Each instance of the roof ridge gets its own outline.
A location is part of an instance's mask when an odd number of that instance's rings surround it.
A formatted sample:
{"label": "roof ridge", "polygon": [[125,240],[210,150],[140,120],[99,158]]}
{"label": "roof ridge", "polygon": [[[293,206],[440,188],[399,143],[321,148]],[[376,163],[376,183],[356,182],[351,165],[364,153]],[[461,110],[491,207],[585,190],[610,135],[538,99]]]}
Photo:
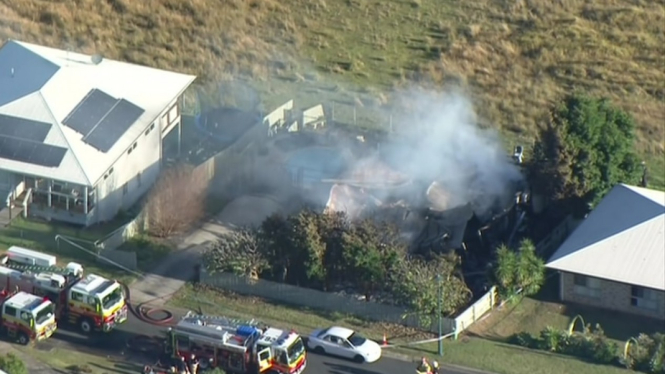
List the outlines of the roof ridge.
{"label": "roof ridge", "polygon": [[556,262],[572,255],[578,254],[590,248],[604,243],[605,242],[615,238],[620,235],[622,235],[639,228],[645,225],[650,223],[655,220],[662,219],[663,215],[665,215],[665,211],[663,214],[657,215],[647,220],[641,222],[635,225],[629,226],[625,229],[618,232],[612,235],[608,236],[585,247],[559,258],[552,263]]}
{"label": "roof ridge", "polygon": [[65,142],[69,151],[72,155],[78,167],[82,173],[89,186],[92,186],[90,179],[85,170],[81,164],[69,141],[63,131],[62,132],[61,124],[55,117],[48,103],[42,94],[40,89],[38,92],[40,98],[43,102],[48,112]]}
{"label": "roof ridge", "polygon": [[[652,189],[644,187],[629,185],[624,183],[620,183],[619,186],[623,187],[632,193],[638,196],[662,207],[665,207],[665,191],[655,190],[657,189]],[[654,200],[653,197],[648,195],[655,194],[662,195],[664,201],[658,200]]]}

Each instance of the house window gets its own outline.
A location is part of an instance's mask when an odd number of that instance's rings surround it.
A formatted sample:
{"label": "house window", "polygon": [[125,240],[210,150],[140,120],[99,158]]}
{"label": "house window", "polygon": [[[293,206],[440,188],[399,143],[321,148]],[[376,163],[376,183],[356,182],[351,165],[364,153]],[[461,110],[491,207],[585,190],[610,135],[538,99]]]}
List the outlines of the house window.
{"label": "house window", "polygon": [[574,274],[574,284],[573,289],[574,293],[582,296],[596,298],[600,297],[600,281],[599,279],[578,274]]}
{"label": "house window", "polygon": [[177,104],[176,104],[169,110],[168,115],[168,120],[169,124],[173,123],[177,118],[179,113],[179,109]]}
{"label": "house window", "polygon": [[122,188],[123,195],[126,195],[128,191],[128,185],[129,184],[125,183]]}
{"label": "house window", "polygon": [[55,192],[61,192],[63,190],[64,186],[62,184],[55,182],[53,182],[52,187],[52,191]]}
{"label": "house window", "polygon": [[642,309],[651,310],[657,310],[657,298],[656,291],[647,288],[636,286],[631,286],[631,295],[630,302],[632,306]]}
{"label": "house window", "polygon": [[141,178],[142,174],[143,173],[139,172],[136,177],[137,183],[139,187],[140,187],[142,183]]}

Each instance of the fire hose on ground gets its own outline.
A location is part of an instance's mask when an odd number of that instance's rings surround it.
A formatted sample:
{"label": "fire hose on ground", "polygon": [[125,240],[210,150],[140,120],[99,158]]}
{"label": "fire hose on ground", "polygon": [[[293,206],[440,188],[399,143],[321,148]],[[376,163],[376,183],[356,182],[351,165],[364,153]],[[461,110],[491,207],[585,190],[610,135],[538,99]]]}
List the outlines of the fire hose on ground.
{"label": "fire hose on ground", "polygon": [[[174,316],[172,312],[163,308],[154,308],[146,305],[152,300],[135,305],[131,303],[131,295],[129,287],[125,284],[121,284],[123,288],[128,309],[136,318],[146,323],[158,326],[168,326],[173,320]],[[162,350],[162,341],[154,337],[147,335],[137,335],[128,339],[126,343],[127,348],[135,352],[150,353],[160,353]]]}
{"label": "fire hose on ground", "polygon": [[[131,303],[131,293],[129,288],[126,284],[122,284],[126,302],[129,310],[135,317],[144,322],[147,323],[160,326],[165,326],[170,324],[173,320],[174,316],[172,312],[166,309],[149,307],[148,304],[152,301],[166,297],[164,296],[135,305]],[[161,318],[156,316],[161,315]]]}

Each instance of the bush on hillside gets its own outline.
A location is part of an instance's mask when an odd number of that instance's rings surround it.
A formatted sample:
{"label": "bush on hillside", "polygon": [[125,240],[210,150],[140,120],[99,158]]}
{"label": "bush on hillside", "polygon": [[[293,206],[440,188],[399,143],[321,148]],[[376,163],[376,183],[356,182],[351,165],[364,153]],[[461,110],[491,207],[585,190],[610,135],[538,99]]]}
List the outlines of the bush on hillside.
{"label": "bush on hillside", "polygon": [[632,338],[627,342],[621,362],[626,368],[651,374],[665,374],[665,335],[660,333],[656,333],[650,336],[646,334],[641,334],[636,338]]}
{"label": "bush on hillside", "polygon": [[509,339],[510,343],[533,349],[543,350],[577,357],[592,362],[600,364],[610,364],[618,362],[618,346],[606,337],[604,332],[598,324],[592,330],[590,326],[586,326],[583,332],[570,332],[554,328],[549,326],[542,330],[539,335],[535,337],[528,333],[522,332],[515,334]]}
{"label": "bush on hillside", "polygon": [[28,374],[28,371],[23,361],[15,355],[11,353],[9,353],[3,356],[0,356],[0,370],[4,371],[8,374]]}

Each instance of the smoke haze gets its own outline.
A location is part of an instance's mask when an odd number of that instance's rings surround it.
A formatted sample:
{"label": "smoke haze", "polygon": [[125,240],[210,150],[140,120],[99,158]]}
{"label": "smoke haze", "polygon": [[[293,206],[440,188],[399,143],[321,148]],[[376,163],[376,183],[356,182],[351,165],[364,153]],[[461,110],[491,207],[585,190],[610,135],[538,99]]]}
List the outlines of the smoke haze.
{"label": "smoke haze", "polygon": [[471,102],[464,95],[457,93],[441,93],[414,89],[397,94],[397,101],[404,109],[396,119],[395,143],[387,147],[382,147],[381,153],[393,167],[409,175],[414,181],[429,182],[438,181],[451,196],[450,207],[471,203],[477,215],[482,216],[489,214],[497,202],[504,204],[513,197],[513,184],[523,178],[518,169],[511,161],[496,132],[480,128]]}

